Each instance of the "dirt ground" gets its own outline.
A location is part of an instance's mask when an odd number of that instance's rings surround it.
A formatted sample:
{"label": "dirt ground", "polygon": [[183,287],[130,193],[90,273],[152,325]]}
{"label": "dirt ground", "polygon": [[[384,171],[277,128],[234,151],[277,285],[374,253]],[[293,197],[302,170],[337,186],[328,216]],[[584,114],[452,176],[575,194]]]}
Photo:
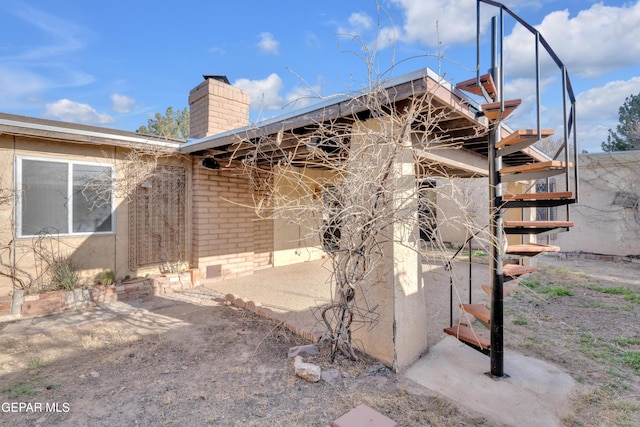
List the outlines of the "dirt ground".
{"label": "dirt ground", "polygon": [[[363,402],[398,422],[402,426],[485,426],[496,425],[473,411],[458,407],[365,358],[355,363],[342,359],[330,366],[326,347],[322,354],[305,360],[338,370],[337,378],[312,384],[294,376],[293,361],[286,356],[290,347],[307,343],[277,324],[226,304],[222,296],[201,287],[192,291],[159,298],[141,306],[112,305],[93,313],[67,315],[0,325],[0,425],[15,426],[201,426],[324,426]],[[640,322],[640,264],[597,261],[563,261],[545,257],[542,267],[506,301],[505,347],[555,363],[572,375],[579,383],[570,413],[564,421],[567,426],[638,426],[640,409]],[[570,290],[572,295],[558,296],[560,287]],[[79,321],[63,322],[73,315]]]}

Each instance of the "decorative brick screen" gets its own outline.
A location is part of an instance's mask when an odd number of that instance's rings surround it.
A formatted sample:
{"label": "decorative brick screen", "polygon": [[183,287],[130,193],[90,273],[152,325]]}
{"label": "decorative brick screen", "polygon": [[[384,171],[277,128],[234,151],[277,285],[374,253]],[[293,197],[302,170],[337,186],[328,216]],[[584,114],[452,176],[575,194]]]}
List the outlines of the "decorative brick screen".
{"label": "decorative brick screen", "polygon": [[129,202],[129,264],[130,270],[134,271],[139,267],[154,265],[159,265],[163,271],[171,271],[180,263],[186,261],[186,172],[183,166],[164,165],[158,166],[154,174],[139,185],[134,192],[134,196]]}

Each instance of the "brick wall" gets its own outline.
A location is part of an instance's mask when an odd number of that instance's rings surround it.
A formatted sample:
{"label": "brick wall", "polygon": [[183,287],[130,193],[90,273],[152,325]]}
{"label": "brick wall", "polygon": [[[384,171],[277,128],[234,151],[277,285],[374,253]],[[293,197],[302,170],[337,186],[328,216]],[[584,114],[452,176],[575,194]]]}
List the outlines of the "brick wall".
{"label": "brick wall", "polygon": [[189,99],[190,111],[190,138],[201,138],[231,130],[247,125],[249,118],[249,105],[250,101],[248,93],[215,78],[206,78],[206,80],[190,91]]}
{"label": "brick wall", "polygon": [[272,221],[258,221],[253,208],[252,190],[246,177],[242,175],[242,171],[234,168],[215,170],[209,170],[198,166],[199,159],[194,157],[193,192],[193,264],[205,274],[205,279],[211,279],[235,277],[253,273],[255,268],[269,265],[273,248],[273,228]]}
{"label": "brick wall", "polygon": [[273,265],[274,235],[274,221],[271,219],[262,219],[254,222],[254,240],[255,244],[254,265],[255,268],[261,268],[271,266]]}

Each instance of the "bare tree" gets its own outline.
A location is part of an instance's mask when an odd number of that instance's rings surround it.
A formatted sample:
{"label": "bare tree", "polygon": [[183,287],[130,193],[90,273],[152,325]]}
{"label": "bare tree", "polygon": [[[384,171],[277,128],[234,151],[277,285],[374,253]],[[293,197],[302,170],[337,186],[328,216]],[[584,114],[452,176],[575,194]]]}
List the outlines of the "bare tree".
{"label": "bare tree", "polygon": [[[455,174],[426,154],[445,149],[460,149],[462,140],[454,136],[456,129],[441,127],[453,113],[436,100],[435,94],[444,80],[432,87],[416,89],[406,100],[396,102],[393,91],[386,90],[382,81],[376,80],[370,83],[367,94],[351,97],[351,103],[368,112],[367,121],[352,117],[315,122],[311,127],[312,131],[303,135],[286,135],[297,140],[284,146],[282,133],[266,136],[254,142],[254,150],[241,161],[256,191],[256,212],[263,217],[284,218],[306,230],[305,239],[313,239],[324,248],[331,262],[332,302],[319,308],[319,316],[326,329],[325,337],[333,343],[332,362],[339,351],[352,360],[357,357],[353,333],[359,327],[374,327],[379,316],[378,307],[367,302],[364,290],[381,280],[385,272],[386,245],[396,242],[420,251],[417,230],[421,228],[430,236],[432,248],[444,265],[450,262],[451,253],[436,224],[429,219],[418,215],[418,201],[434,212],[440,211],[439,205],[425,197],[419,182],[422,178],[437,177],[446,184],[438,194],[439,198],[457,206],[458,214],[445,218],[449,227],[457,227],[468,236],[475,235],[487,245],[491,244],[477,219],[477,208],[456,184]],[[478,126],[474,135],[482,135],[485,130]],[[405,231],[398,234],[398,225]],[[441,222],[444,213],[439,212]]]}

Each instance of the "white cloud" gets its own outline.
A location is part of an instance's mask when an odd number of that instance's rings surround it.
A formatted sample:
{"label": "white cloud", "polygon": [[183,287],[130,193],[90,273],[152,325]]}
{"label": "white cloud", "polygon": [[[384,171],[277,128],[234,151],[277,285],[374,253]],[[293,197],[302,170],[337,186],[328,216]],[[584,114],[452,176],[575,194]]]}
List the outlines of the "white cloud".
{"label": "white cloud", "polygon": [[135,99],[131,97],[125,95],[117,94],[112,94],[111,99],[113,104],[112,107],[113,110],[119,113],[129,113],[135,105]]}
{"label": "white cloud", "polygon": [[232,85],[248,92],[250,96],[251,110],[264,112],[278,110],[289,109],[293,110],[305,107],[319,101],[322,85],[319,83],[313,86],[297,86],[283,96],[280,92],[284,89],[284,84],[282,80],[276,73],[272,73],[267,78],[259,80],[241,79],[236,80]]}
{"label": "white cloud", "polygon": [[365,13],[360,12],[356,13],[352,13],[349,18],[348,21],[351,27],[356,31],[368,30],[372,28],[373,24],[373,21],[371,17]]}
{"label": "white cloud", "polygon": [[278,109],[283,107],[284,101],[280,94],[283,87],[283,81],[276,73],[272,73],[265,79],[260,80],[238,79],[232,85],[248,92],[250,96],[251,106],[251,110],[271,110]]}
{"label": "white cloud", "polygon": [[287,107],[294,109],[298,109],[319,102],[321,89],[321,85],[318,84],[312,87],[304,86],[298,86],[285,95],[285,100]]}
{"label": "white cloud", "polygon": [[618,109],[624,102],[626,97],[640,93],[640,77],[636,76],[626,81],[617,80],[606,83],[604,86],[596,87],[577,95],[577,102],[579,106],[578,115],[580,122],[587,122],[595,120],[618,121]]}
{"label": "white cloud", "polygon": [[400,39],[407,42],[417,41],[427,46],[437,46],[439,41],[445,45],[450,45],[454,43],[466,43],[475,40],[476,30],[476,0],[390,0],[395,4],[401,7],[404,11],[403,33],[398,35]]}
{"label": "white cloud", "polygon": [[93,76],[74,66],[74,61],[68,59],[82,52],[93,35],[90,29],[19,2],[10,2],[5,9],[16,18],[16,25],[22,28],[22,31],[28,32],[33,36],[23,40],[19,37],[4,46],[0,53],[0,92],[2,96],[0,102],[0,109],[9,110],[30,109],[35,105],[42,106],[42,98],[46,97],[46,93],[53,89],[76,87],[88,84],[95,80]]}
{"label": "white cloud", "polygon": [[[556,11],[547,15],[540,24],[535,27],[549,43],[573,76],[594,77],[619,68],[638,64],[640,56],[640,24],[640,1],[635,4],[621,7],[609,6],[599,3],[579,12],[575,17],[570,17],[568,10]],[[519,25],[505,38],[505,59],[510,73],[522,73],[531,67],[531,63],[525,60],[533,57],[535,42],[529,32]],[[544,56],[545,62],[550,64],[550,59]]]}
{"label": "white cloud", "polygon": [[263,32],[259,34],[259,39],[258,46],[261,52],[267,54],[277,54],[279,50],[279,43],[274,37],[272,33],[267,32]]}
{"label": "white cloud", "polygon": [[56,59],[65,54],[83,49],[86,43],[85,41],[90,38],[89,32],[84,28],[71,22],[64,20],[40,10],[25,5],[21,4],[12,13],[31,25],[38,31],[44,34],[43,40],[50,42],[46,45],[26,49],[16,56],[12,57],[13,60],[39,60],[49,58]]}
{"label": "white cloud", "polygon": [[349,39],[356,37],[363,39],[366,39],[366,34],[373,26],[374,21],[370,16],[363,12],[357,12],[350,15],[348,19],[348,26],[339,26],[336,30],[336,34],[341,37]]}
{"label": "white cloud", "polygon": [[323,47],[322,41],[318,35],[312,32],[307,32],[305,35],[305,40],[307,47],[315,49],[319,49]]}
{"label": "white cloud", "polygon": [[109,114],[103,113],[98,113],[94,108],[87,104],[80,103],[66,99],[62,99],[46,105],[45,116],[68,122],[85,124],[102,125],[114,123],[115,121]]}
{"label": "white cloud", "polygon": [[[549,13],[536,28],[550,44],[573,76],[593,77],[624,67],[638,64],[640,56],[640,9],[640,0],[618,6],[609,6],[599,2],[591,5],[574,16],[570,16],[568,9]],[[439,41],[446,47],[456,43],[473,43],[476,35],[476,0],[389,0],[401,9],[404,17],[402,25],[395,33],[396,39],[403,42],[418,42],[426,46],[436,47]],[[534,37],[525,29],[518,24],[505,38],[505,70],[511,77],[525,77],[527,71],[532,69],[531,61],[534,56]],[[518,9],[528,8],[539,9],[543,3],[555,4],[547,0],[512,0],[506,2],[511,9],[522,15]],[[388,28],[382,28],[378,47],[388,46],[392,37]],[[482,13],[482,32],[487,30],[489,13]],[[550,57],[543,53],[544,73],[548,65],[552,65]],[[505,13],[507,30],[515,22]],[[498,9],[483,6],[483,11],[495,13]]]}
{"label": "white cloud", "polygon": [[41,90],[46,86],[46,82],[38,75],[20,67],[11,68],[0,66],[0,91],[3,95],[3,99],[0,103],[0,109],[8,109],[5,103],[14,98],[17,102],[22,98],[26,97],[30,94]]}
{"label": "white cloud", "polygon": [[615,129],[618,122],[618,110],[628,96],[640,94],[640,77],[634,77],[625,81],[611,81],[602,86],[593,88],[577,95],[577,112],[578,134],[581,147],[591,152],[601,151],[601,142],[607,139],[608,129]]}
{"label": "white cloud", "polygon": [[402,34],[402,28],[397,27],[386,26],[388,27],[382,27],[378,32],[376,42],[376,49],[384,49],[395,44],[399,39]]}
{"label": "white cloud", "polygon": [[[512,121],[510,124],[516,127],[531,127],[532,123],[536,124],[536,83],[535,79],[521,78],[505,81],[504,94],[504,100],[517,99],[521,99],[521,104],[510,117]],[[557,81],[553,78],[541,79],[540,86],[541,94],[543,94]],[[543,127],[547,128],[559,124],[558,120],[563,116],[549,115],[550,119],[554,120],[558,123],[544,123]],[[545,106],[541,104],[541,111],[544,112]],[[561,93],[558,88],[558,93]]]}

